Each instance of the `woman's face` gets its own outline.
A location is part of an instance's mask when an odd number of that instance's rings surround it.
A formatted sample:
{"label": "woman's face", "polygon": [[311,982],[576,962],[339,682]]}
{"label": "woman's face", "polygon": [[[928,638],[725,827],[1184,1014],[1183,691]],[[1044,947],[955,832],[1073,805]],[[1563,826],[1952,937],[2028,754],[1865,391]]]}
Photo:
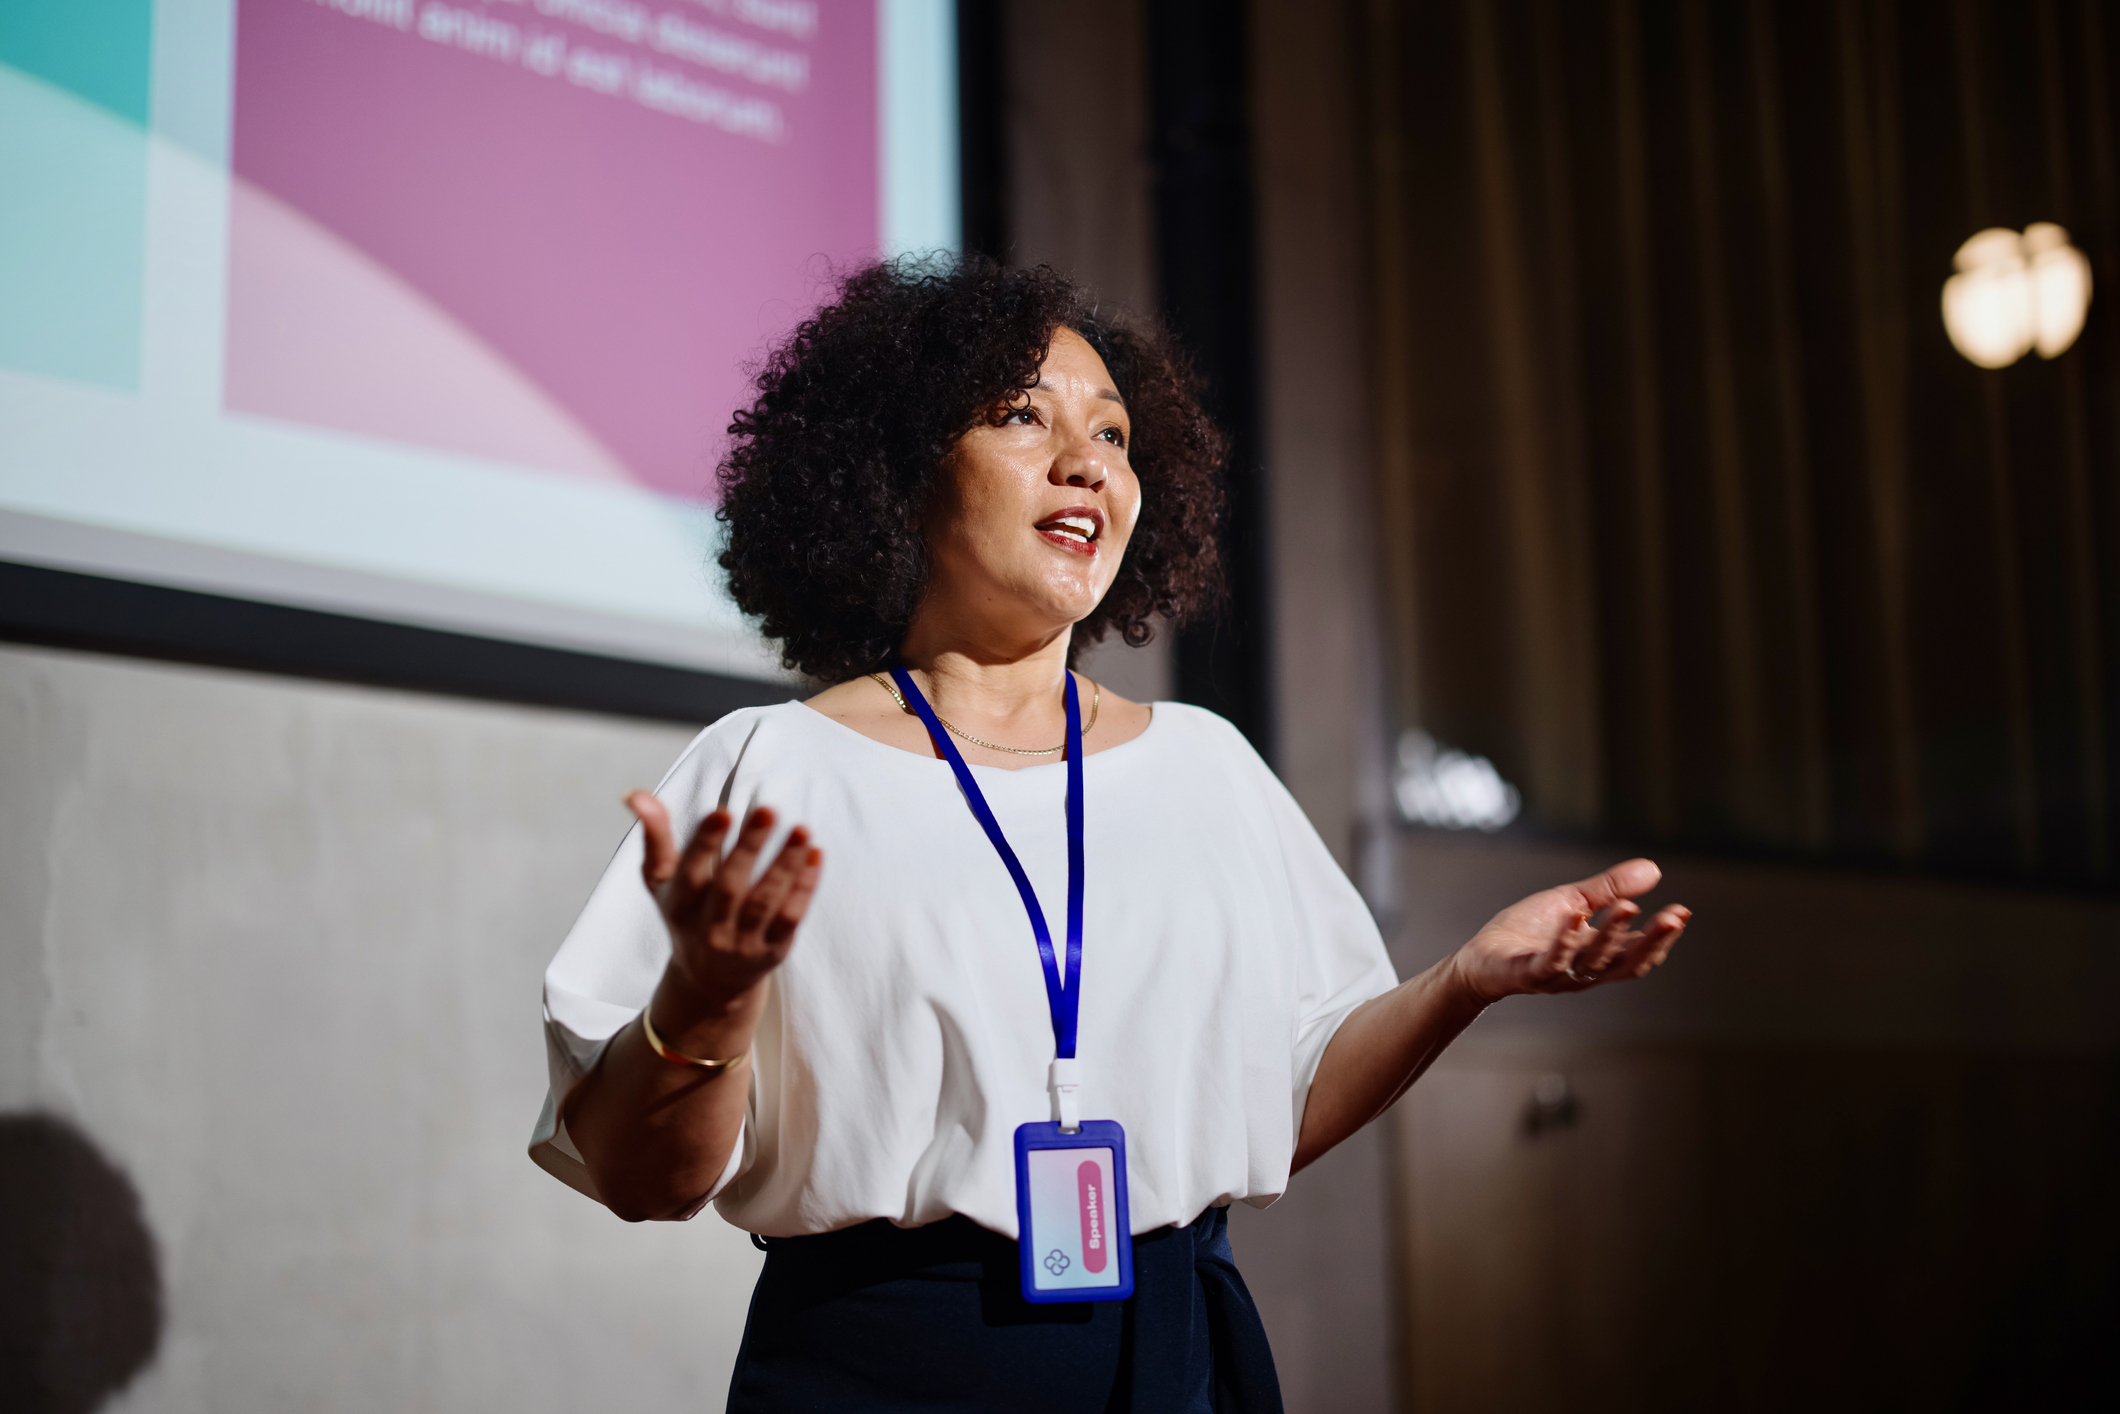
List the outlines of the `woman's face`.
{"label": "woman's face", "polygon": [[1127,410],[1102,359],[1079,334],[1064,328],[1055,334],[1037,385],[975,426],[959,442],[927,527],[931,576],[928,607],[987,621],[991,630],[1012,635],[1048,635],[1088,616],[1111,587],[1139,513],[1140,490],[1127,456],[1132,433]]}

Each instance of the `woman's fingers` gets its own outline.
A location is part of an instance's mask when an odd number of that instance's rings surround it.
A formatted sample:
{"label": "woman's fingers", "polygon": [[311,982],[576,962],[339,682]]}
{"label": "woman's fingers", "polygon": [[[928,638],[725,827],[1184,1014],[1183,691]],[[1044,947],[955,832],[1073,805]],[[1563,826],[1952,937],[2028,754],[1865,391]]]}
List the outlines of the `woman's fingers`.
{"label": "woman's fingers", "polygon": [[822,854],[813,848],[806,828],[796,827],[761,874],[756,868],[777,821],[770,807],[755,807],[737,828],[729,812],[717,809],[702,820],[681,856],[676,854],[667,811],[644,791],[627,798],[650,833],[650,881],[675,882],[675,889],[664,894],[664,909],[673,929],[700,958],[757,956],[762,947],[783,951],[814,893]]}
{"label": "woman's fingers", "polygon": [[732,820],[727,811],[716,809],[700,821],[687,845],[678,867],[687,886],[694,891],[701,889],[715,876],[720,862],[722,847]]}
{"label": "woman's fingers", "polygon": [[1682,934],[1691,917],[1691,911],[1682,905],[1670,905],[1660,911],[1640,933],[1625,955],[1618,959],[1610,970],[1615,979],[1639,978],[1663,963]]}
{"label": "woman's fingers", "polygon": [[1691,912],[1681,905],[1671,905],[1662,910],[1644,927],[1627,934],[1624,948],[1592,976],[1592,984],[1637,979],[1663,963],[1684,929]]}
{"label": "woman's fingers", "polygon": [[781,903],[779,910],[766,925],[764,939],[768,946],[777,950],[785,947],[804,916],[821,874],[822,851],[814,848],[806,849],[801,867],[797,871],[793,885]]}
{"label": "woman's fingers", "polygon": [[1568,918],[1556,931],[1552,955],[1556,973],[1567,974],[1579,970],[1585,957],[1597,946],[1603,934],[1594,922],[1593,912],[1572,906]]}
{"label": "woman's fingers", "polygon": [[1573,890],[1554,890],[1553,894],[1565,896],[1557,923],[1551,924],[1550,938],[1543,946],[1528,954],[1519,965],[1525,968],[1534,989],[1542,989],[1568,973],[1578,955],[1596,934],[1589,924],[1589,914],[1573,906]]}
{"label": "woman's fingers", "polygon": [[643,878],[651,890],[657,889],[674,875],[679,857],[668,811],[654,794],[645,790],[636,789],[624,793],[623,801],[642,826],[644,838]]}
{"label": "woman's fingers", "polygon": [[1629,926],[1641,917],[1641,907],[1624,898],[1613,905],[1603,926],[1578,947],[1571,945],[1582,929],[1562,928],[1548,956],[1561,964],[1541,978],[1549,990],[1582,991],[1604,983],[1637,979],[1663,963],[1693,915],[1683,904],[1663,907],[1647,924],[1639,928]]}
{"label": "woman's fingers", "polygon": [[757,859],[775,823],[775,816],[769,807],[760,806],[754,808],[745,820],[734,845],[725,860],[719,858],[719,838],[713,858],[704,861],[704,872],[695,876],[696,885],[704,889],[711,878],[715,886],[710,892],[710,922],[719,922],[727,918],[752,881]]}
{"label": "woman's fingers", "polygon": [[740,938],[761,933],[767,921],[780,907],[809,853],[809,839],[805,829],[797,827],[766,871],[745,894],[736,914],[736,930]]}
{"label": "woman's fingers", "polygon": [[1630,946],[1639,935],[1631,931],[1631,924],[1641,915],[1641,907],[1630,900],[1621,900],[1610,908],[1606,922],[1576,956],[1569,970],[1579,977],[1600,978]]}
{"label": "woman's fingers", "polygon": [[[1632,859],[1592,879],[1543,891],[1502,911],[1460,952],[1472,990],[1491,1000],[1516,993],[1575,993],[1603,983],[1639,977],[1663,962],[1691,919],[1691,912],[1682,905],[1666,905],[1645,925],[1640,924],[1644,909],[1629,896],[1653,888],[1660,875],[1653,862]],[[1604,897],[1602,925],[1593,924],[1592,900]]]}
{"label": "woman's fingers", "polygon": [[1647,858],[1635,858],[1617,864],[1596,875],[1570,886],[1581,897],[1588,911],[1593,913],[1603,910],[1624,899],[1630,899],[1652,889],[1661,878],[1660,868]]}
{"label": "woman's fingers", "polygon": [[[759,806],[745,821],[736,838],[736,846],[724,860],[721,854],[735,821],[726,810],[718,810],[700,821],[700,830],[691,837],[691,848],[685,851],[685,881],[703,892],[731,892],[731,897],[739,897],[750,880],[750,867],[756,860],[766,832],[774,828],[774,812]],[[762,813],[766,823],[758,825]]]}

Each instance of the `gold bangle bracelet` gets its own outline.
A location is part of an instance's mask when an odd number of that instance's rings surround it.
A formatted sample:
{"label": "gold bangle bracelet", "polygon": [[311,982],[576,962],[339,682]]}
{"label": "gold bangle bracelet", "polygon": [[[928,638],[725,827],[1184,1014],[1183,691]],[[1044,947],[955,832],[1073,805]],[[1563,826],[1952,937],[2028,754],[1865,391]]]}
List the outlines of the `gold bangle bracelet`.
{"label": "gold bangle bracelet", "polygon": [[717,1060],[694,1058],[667,1048],[655,1029],[649,1014],[649,1008],[644,1008],[641,1015],[645,1039],[653,1052],[664,1061],[699,1068],[712,1073],[717,1073],[736,1067],[750,1055],[749,1049],[733,1058]]}

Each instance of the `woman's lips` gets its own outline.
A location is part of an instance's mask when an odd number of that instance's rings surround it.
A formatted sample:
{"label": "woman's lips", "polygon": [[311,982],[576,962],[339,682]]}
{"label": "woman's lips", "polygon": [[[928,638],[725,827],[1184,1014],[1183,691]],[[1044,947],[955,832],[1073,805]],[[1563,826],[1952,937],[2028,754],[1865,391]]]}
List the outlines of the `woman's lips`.
{"label": "woman's lips", "polygon": [[1097,543],[1103,527],[1103,515],[1093,508],[1077,507],[1064,510],[1046,518],[1035,527],[1038,533],[1050,542],[1071,553],[1092,557],[1097,554]]}
{"label": "woman's lips", "polygon": [[1086,541],[1077,536],[1049,530],[1041,526],[1037,532],[1045,539],[1070,553],[1093,558],[1097,553],[1097,544],[1093,541]]}

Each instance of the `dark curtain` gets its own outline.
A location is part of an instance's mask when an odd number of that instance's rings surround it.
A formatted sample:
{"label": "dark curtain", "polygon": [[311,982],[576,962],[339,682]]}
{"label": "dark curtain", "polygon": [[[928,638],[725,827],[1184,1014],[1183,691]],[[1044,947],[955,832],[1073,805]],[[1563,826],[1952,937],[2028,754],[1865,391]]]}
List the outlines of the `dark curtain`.
{"label": "dark curtain", "polygon": [[1162,316],[1202,379],[1205,405],[1232,440],[1220,539],[1230,591],[1217,611],[1179,631],[1173,648],[1177,696],[1225,716],[1270,763],[1277,756],[1272,706],[1271,570],[1259,405],[1247,32],[1242,10],[1211,0],[1145,0],[1144,13],[1156,222],[1156,266]]}
{"label": "dark curtain", "polygon": [[[2113,85],[2116,17],[2084,0],[1452,0],[1408,5],[1372,0],[1363,21],[1372,150],[1381,503],[1401,719],[1494,760],[1523,790],[1530,825],[1682,845],[2099,888],[2111,885],[2120,627],[2120,325],[2104,306],[2120,294]],[[2057,221],[2091,260],[2097,288],[2083,335],[2065,355],[1986,373],[1947,342],[1939,301],[1958,246],[1977,229]]]}

